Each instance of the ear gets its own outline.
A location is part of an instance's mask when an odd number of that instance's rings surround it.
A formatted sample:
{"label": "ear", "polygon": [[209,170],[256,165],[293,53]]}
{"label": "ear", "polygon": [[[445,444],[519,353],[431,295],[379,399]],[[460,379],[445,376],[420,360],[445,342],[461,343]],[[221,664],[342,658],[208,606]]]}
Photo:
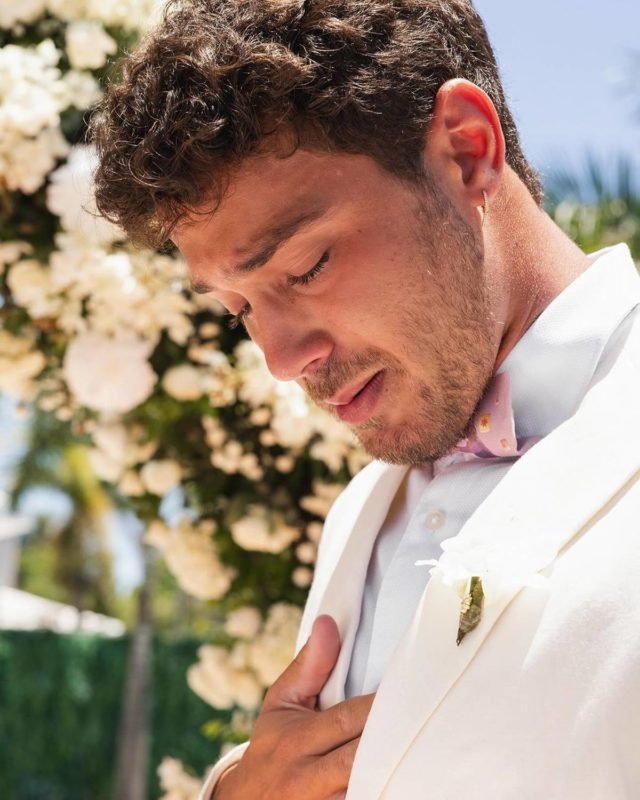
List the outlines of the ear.
{"label": "ear", "polygon": [[492,101],[484,91],[469,81],[462,79],[453,79],[443,84],[436,96],[434,116],[427,132],[424,155],[426,168],[437,178],[454,201],[471,210],[484,205],[483,189],[491,199],[497,192],[505,164],[505,140],[498,114]]}

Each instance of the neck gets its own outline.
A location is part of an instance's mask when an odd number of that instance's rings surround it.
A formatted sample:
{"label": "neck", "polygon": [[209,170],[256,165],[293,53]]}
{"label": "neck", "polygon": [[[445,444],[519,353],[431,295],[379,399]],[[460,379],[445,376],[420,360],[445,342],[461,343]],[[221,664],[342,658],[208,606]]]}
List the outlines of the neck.
{"label": "neck", "polygon": [[566,235],[545,212],[539,209],[525,188],[515,177],[510,192],[505,191],[502,202],[495,203],[493,219],[487,218],[486,253],[487,263],[495,265],[495,282],[500,300],[496,310],[499,342],[495,360],[494,373],[498,370],[504,360],[534,321],[561,292],[589,267],[590,263],[586,255]]}

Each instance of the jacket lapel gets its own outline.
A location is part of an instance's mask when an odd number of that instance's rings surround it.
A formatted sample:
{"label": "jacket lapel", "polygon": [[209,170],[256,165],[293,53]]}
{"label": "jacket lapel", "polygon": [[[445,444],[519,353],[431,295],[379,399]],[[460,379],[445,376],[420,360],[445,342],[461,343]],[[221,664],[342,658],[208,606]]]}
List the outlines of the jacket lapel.
{"label": "jacket lapel", "polygon": [[[640,477],[640,427],[638,423],[638,390],[640,386],[640,317],[609,374],[589,391],[577,413],[529,451],[511,469],[456,537],[460,544],[474,549],[489,546],[496,536],[508,540],[513,537],[511,546],[528,548],[541,536],[545,543],[543,560],[535,568],[539,571],[552,564],[560,550],[585,532],[612,501]],[[524,586],[514,584],[485,605],[479,626],[468,634],[459,647],[455,644],[461,600],[455,589],[443,582],[443,575],[436,571],[428,584],[411,625],[396,650],[380,686],[357,753],[346,800],[374,800],[380,796],[407,749],[477,653],[505,609]]]}
{"label": "jacket lapel", "polygon": [[[321,614],[330,614],[335,620],[340,631],[342,645],[338,661],[319,698],[320,708],[327,708],[344,699],[344,686],[351,658],[352,649],[359,622],[361,600],[371,551],[376,537],[383,523],[394,496],[408,468],[404,466],[392,466],[379,462],[373,462],[368,468],[369,474],[357,497],[350,496],[350,509],[345,509],[345,519],[339,522],[345,532],[340,541],[342,549],[332,557],[335,566],[326,585],[320,588],[320,598],[313,618]],[[303,636],[309,635],[305,630]]]}

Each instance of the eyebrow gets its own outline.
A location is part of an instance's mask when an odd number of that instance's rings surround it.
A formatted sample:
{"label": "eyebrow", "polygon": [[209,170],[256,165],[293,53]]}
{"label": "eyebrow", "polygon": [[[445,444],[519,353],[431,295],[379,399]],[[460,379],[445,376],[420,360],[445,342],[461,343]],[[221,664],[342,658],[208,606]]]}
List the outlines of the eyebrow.
{"label": "eyebrow", "polygon": [[[315,221],[326,213],[326,206],[322,205],[318,207],[298,213],[292,218],[258,235],[253,243],[240,252],[253,253],[224,271],[224,275],[231,278],[253,272],[267,263],[284,244],[296,235],[303,229]],[[195,293],[204,294],[219,290],[202,279],[192,279],[191,288]]]}

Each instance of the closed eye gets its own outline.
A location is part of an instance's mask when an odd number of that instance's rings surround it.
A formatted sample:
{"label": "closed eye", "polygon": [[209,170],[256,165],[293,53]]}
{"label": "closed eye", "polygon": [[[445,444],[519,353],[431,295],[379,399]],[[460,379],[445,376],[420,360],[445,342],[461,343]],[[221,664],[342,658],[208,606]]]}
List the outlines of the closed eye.
{"label": "closed eye", "polygon": [[330,251],[326,251],[317,263],[312,269],[300,276],[287,276],[287,282],[289,286],[304,285],[309,284],[322,270],[328,261],[330,256]]}
{"label": "closed eye", "polygon": [[[314,267],[302,275],[298,276],[287,275],[287,282],[289,286],[294,286],[301,285],[305,286],[312,282],[323,269],[330,258],[330,251],[326,251]],[[232,315],[227,324],[230,329],[234,329],[243,324],[251,310],[250,304],[246,304],[237,315]]]}

